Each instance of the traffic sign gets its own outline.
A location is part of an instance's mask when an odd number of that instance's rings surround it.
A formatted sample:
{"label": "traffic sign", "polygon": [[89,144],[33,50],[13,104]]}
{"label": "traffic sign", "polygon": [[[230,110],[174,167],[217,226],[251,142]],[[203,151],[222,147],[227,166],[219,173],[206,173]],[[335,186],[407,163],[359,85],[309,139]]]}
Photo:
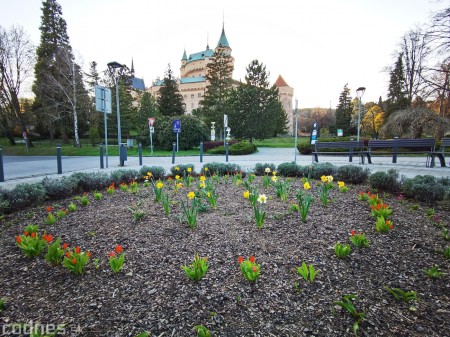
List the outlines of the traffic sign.
{"label": "traffic sign", "polygon": [[148,118],[149,127],[153,127],[155,122],[155,118]]}
{"label": "traffic sign", "polygon": [[150,127],[150,133],[154,133],[154,127]]}
{"label": "traffic sign", "polygon": [[176,133],[181,133],[181,120],[180,120],[176,119],[178,120],[173,120],[173,125],[172,123],[173,128],[173,132]]}
{"label": "traffic sign", "polygon": [[228,126],[228,117],[225,113],[224,115],[224,128],[226,129]]}
{"label": "traffic sign", "polygon": [[95,92],[96,110],[100,112],[109,113],[107,114],[112,113],[111,106],[111,90],[107,88],[97,85],[95,85]]}
{"label": "traffic sign", "polygon": [[27,140],[27,133],[25,132],[23,132],[23,139],[26,140]]}

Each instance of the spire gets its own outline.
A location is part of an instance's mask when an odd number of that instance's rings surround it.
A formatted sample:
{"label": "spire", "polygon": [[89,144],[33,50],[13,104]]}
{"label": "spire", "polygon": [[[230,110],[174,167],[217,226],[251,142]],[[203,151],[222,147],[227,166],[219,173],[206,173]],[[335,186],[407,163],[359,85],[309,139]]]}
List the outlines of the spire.
{"label": "spire", "polygon": [[206,50],[209,50],[209,32],[207,32],[207,43]]}
{"label": "spire", "polygon": [[183,52],[182,60],[186,60],[187,62],[187,56],[185,48],[184,50],[184,54]]}
{"label": "spire", "polygon": [[275,85],[278,87],[282,87],[289,86],[286,82],[280,74],[275,83]]}
{"label": "spire", "polygon": [[223,24],[222,32],[217,46],[218,47],[225,47],[230,48],[227,38],[225,34],[224,27],[224,22]]}
{"label": "spire", "polygon": [[131,68],[130,73],[131,71],[131,75],[133,78],[135,73],[134,68],[134,61],[132,56]]}

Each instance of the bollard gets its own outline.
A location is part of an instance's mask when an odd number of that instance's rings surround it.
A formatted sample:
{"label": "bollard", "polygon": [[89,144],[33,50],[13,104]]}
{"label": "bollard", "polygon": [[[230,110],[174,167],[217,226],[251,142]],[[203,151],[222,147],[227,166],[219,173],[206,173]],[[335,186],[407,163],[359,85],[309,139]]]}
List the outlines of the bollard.
{"label": "bollard", "polygon": [[4,175],[3,162],[2,153],[2,149],[0,149],[0,182],[4,182]]}
{"label": "bollard", "polygon": [[172,160],[172,164],[175,164],[175,158],[176,148],[176,144],[174,141],[173,146]]}
{"label": "bollard", "polygon": [[203,161],[203,142],[201,142],[200,145],[200,163],[204,162]]}
{"label": "bollard", "polygon": [[103,145],[100,145],[100,168],[102,169],[104,168],[103,153]]}
{"label": "bollard", "polygon": [[226,149],[226,162],[228,162],[229,148],[229,144],[227,141],[225,145]]}
{"label": "bollard", "polygon": [[56,150],[57,156],[57,174],[62,174],[62,164],[61,151],[61,147],[58,143]]}
{"label": "bollard", "polygon": [[139,160],[139,165],[142,166],[142,144],[140,143],[138,144]]}

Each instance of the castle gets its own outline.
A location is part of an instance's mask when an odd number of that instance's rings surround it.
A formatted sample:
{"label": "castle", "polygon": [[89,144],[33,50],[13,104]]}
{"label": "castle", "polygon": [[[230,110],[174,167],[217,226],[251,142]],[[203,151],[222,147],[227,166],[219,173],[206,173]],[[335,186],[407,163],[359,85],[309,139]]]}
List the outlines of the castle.
{"label": "castle", "polygon": [[[215,53],[220,51],[230,56],[233,68],[234,68],[234,59],[231,54],[232,50],[228,42],[223,25],[220,38],[216,47],[213,51],[208,44],[205,50],[187,56],[186,50],[184,50],[181,62],[180,73],[180,77],[177,81],[179,91],[183,98],[185,105],[187,114],[192,114],[193,110],[199,108],[199,103],[207,90],[207,84],[206,77],[208,64]],[[289,122],[288,129],[290,134],[294,134],[294,116],[292,102],[294,89],[288,85],[280,75],[275,83],[279,91],[279,99],[283,107],[287,114]],[[149,89],[152,95],[156,97],[159,90],[163,84],[163,80],[157,79]]]}

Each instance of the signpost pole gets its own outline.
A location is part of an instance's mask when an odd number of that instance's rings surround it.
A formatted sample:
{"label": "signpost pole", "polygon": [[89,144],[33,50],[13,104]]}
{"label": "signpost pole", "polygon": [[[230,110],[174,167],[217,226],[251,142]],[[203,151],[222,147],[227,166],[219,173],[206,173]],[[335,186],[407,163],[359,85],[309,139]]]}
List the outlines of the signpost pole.
{"label": "signpost pole", "polygon": [[176,135],[176,152],[180,151],[179,150],[179,132],[177,132]]}

